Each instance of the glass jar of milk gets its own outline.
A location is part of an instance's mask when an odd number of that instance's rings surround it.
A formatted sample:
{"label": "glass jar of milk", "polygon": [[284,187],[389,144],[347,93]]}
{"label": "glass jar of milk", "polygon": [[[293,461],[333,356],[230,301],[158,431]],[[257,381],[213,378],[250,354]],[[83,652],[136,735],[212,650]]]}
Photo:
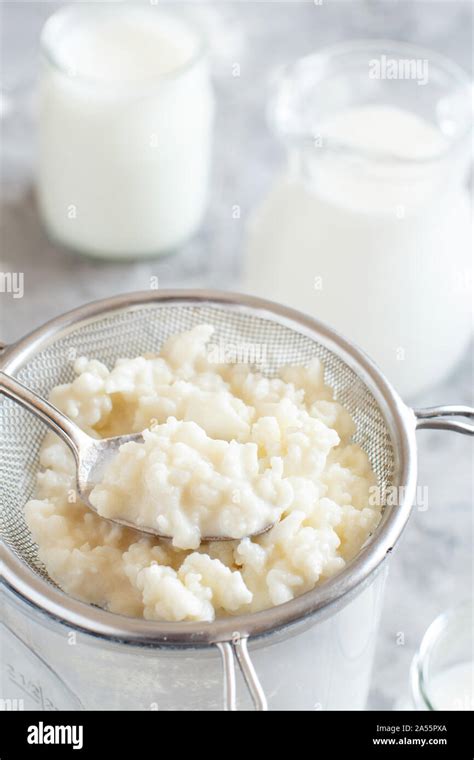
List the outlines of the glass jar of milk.
{"label": "glass jar of milk", "polygon": [[127,258],[172,252],[198,230],[206,206],[214,104],[204,46],[201,37],[182,18],[153,7],[113,3],[72,6],[60,10],[47,21],[42,34],[43,63],[40,90],[38,197],[43,220],[52,237],[72,249],[97,257]]}
{"label": "glass jar of milk", "polygon": [[468,77],[454,64],[429,51],[386,41],[354,43],[338,46],[300,60],[281,71],[269,109],[271,123],[288,150],[288,164],[250,223],[246,248],[245,283],[247,291],[290,304],[335,327],[367,351],[403,395],[412,396],[437,382],[451,370],[466,349],[471,329],[470,287],[472,234],[469,197],[464,182],[470,154],[470,90]]}
{"label": "glass jar of milk", "polygon": [[413,708],[420,710],[439,710],[470,711],[474,710],[474,675],[473,604],[470,600],[440,615],[430,626],[424,636],[419,650],[413,660],[410,673],[411,693]]}

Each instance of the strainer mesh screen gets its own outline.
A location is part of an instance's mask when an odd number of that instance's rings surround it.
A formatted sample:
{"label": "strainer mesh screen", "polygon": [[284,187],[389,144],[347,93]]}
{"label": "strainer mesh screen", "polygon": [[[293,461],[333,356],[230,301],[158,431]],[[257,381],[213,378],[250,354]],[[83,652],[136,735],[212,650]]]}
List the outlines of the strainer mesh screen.
{"label": "strainer mesh screen", "polygon": [[[73,365],[76,358],[82,356],[103,361],[110,369],[119,357],[134,357],[145,352],[157,352],[165,338],[204,322],[213,324],[216,330],[211,342],[225,346],[236,345],[256,348],[266,360],[257,368],[271,377],[285,364],[302,365],[317,355],[324,363],[326,382],[334,388],[337,398],[353,416],[357,427],[355,439],[366,451],[376,474],[382,495],[392,482],[394,467],[394,451],[386,424],[376,401],[364,383],[341,358],[313,339],[271,319],[229,309],[224,306],[168,304],[158,303],[144,307],[125,309],[60,332],[52,341],[29,358],[17,375],[22,382],[33,390],[46,397],[53,386],[74,379]],[[1,405],[1,524],[4,540],[32,569],[52,583],[37,555],[37,548],[24,521],[24,504],[34,493],[40,445],[47,428],[35,416],[9,400],[4,399]]]}

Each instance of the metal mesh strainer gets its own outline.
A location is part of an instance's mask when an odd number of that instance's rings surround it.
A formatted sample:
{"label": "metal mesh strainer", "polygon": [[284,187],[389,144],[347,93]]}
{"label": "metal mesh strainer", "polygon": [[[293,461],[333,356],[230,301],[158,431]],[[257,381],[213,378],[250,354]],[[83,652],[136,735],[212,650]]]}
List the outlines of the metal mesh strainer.
{"label": "metal mesh strainer", "polygon": [[[17,375],[24,384],[46,397],[53,386],[74,379],[73,365],[75,357],[82,356],[100,360],[111,368],[119,357],[131,357],[158,349],[168,337],[204,322],[214,324],[216,332],[212,340],[227,345],[264,347],[264,362],[258,368],[267,375],[274,375],[284,364],[297,365],[305,364],[317,355],[324,363],[327,382],[335,389],[338,399],[353,414],[357,427],[356,439],[367,452],[381,487],[392,483],[394,474],[394,451],[387,426],[377,403],[365,384],[345,362],[321,343],[278,322],[240,311],[234,312],[220,305],[185,306],[180,304],[161,305],[158,301],[151,312],[150,306],[116,313],[70,329],[39,350],[22,366]],[[3,497],[9,502],[2,505],[2,526],[5,542],[34,570],[51,583],[37,555],[37,551],[24,520],[23,507],[34,491],[40,446],[45,432],[44,424],[17,404],[5,400],[2,418],[3,439],[7,444],[4,456]]]}
{"label": "metal mesh strainer", "polygon": [[120,357],[132,357],[148,351],[156,352],[167,337],[203,322],[212,323],[217,331],[213,339],[225,344],[254,345],[264,349],[265,362],[258,369],[271,376],[284,364],[305,364],[316,355],[324,362],[326,382],[334,388],[337,397],[353,416],[357,427],[355,439],[368,454],[382,493],[390,486],[404,486],[405,500],[395,509],[387,507],[377,533],[356,559],[343,573],[309,593],[278,608],[210,624],[160,624],[126,618],[96,609],[68,597],[55,587],[38,558],[36,549],[24,519],[23,506],[33,493],[38,465],[38,452],[46,427],[34,416],[5,398],[2,405],[1,428],[2,453],[1,474],[2,482],[1,525],[6,548],[6,577],[9,584],[19,593],[47,612],[65,620],[71,625],[102,635],[140,643],[147,641],[183,644],[227,640],[238,629],[243,635],[264,633],[313,614],[351,591],[377,567],[398,537],[408,517],[415,480],[415,414],[404,405],[379,372],[362,353],[328,328],[294,311],[250,297],[203,291],[167,291],[127,295],[92,304],[52,321],[5,351],[0,367],[40,394],[47,396],[53,386],[73,379],[73,359],[82,355],[98,359],[110,366]]}

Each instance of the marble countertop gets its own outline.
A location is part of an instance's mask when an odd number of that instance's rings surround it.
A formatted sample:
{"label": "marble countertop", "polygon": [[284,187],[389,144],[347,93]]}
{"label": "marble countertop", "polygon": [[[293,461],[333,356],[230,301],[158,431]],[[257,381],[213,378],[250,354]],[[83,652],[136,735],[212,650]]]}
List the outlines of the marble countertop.
{"label": "marble countertop", "polygon": [[[161,287],[215,287],[238,290],[241,246],[248,215],[265,191],[283,157],[268,132],[264,112],[264,95],[273,67],[331,43],[359,37],[390,37],[413,42],[445,53],[470,71],[472,6],[466,2],[341,2],[326,0],[322,4],[311,2],[225,2],[213,4],[193,3],[213,40],[218,112],[211,202],[204,225],[198,236],[172,257],[125,264],[96,262],[72,255],[48,240],[38,217],[32,190],[35,152],[35,83],[38,67],[38,34],[43,22],[59,3],[39,2],[16,3],[2,2],[2,111],[6,118],[2,125],[0,245],[0,271],[24,272],[24,297],[16,300],[10,293],[0,293],[1,341],[11,342],[55,315],[95,299],[126,291],[147,289],[157,276]],[[414,509],[409,526],[392,558],[368,708],[390,709],[408,687],[408,666],[426,628],[438,612],[472,595],[473,504],[472,447],[468,438],[450,433],[419,431],[419,481],[429,492],[429,507],[425,512]],[[445,403],[471,403],[472,368],[468,356],[445,383],[415,400],[418,405]],[[234,62],[240,63],[241,76],[232,79],[231,69]],[[233,219],[232,210],[237,203],[241,208],[241,219]]]}

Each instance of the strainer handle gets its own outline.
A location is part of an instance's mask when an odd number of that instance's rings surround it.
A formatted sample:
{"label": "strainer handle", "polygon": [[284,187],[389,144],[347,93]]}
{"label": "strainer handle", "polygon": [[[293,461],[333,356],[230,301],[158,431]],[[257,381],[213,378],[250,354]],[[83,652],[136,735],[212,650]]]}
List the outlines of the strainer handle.
{"label": "strainer handle", "polygon": [[256,711],[268,711],[267,701],[249,654],[247,644],[248,636],[243,636],[239,633],[234,633],[230,641],[217,642],[216,645],[220,651],[222,658],[224,677],[224,711],[237,711],[236,696],[235,665],[235,659],[239,666],[255,707]]}
{"label": "strainer handle", "polygon": [[474,435],[474,425],[454,420],[442,419],[446,417],[464,417],[468,419],[474,419],[474,408],[468,406],[458,405],[446,405],[444,406],[423,408],[423,409],[413,409],[416,419],[416,425],[417,429],[440,429],[449,430],[468,435]]}
{"label": "strainer handle", "polygon": [[16,379],[0,370],[0,392],[33,413],[44,422],[67,443],[77,459],[80,449],[90,438],[65,415],[54,406],[21,383]]}

